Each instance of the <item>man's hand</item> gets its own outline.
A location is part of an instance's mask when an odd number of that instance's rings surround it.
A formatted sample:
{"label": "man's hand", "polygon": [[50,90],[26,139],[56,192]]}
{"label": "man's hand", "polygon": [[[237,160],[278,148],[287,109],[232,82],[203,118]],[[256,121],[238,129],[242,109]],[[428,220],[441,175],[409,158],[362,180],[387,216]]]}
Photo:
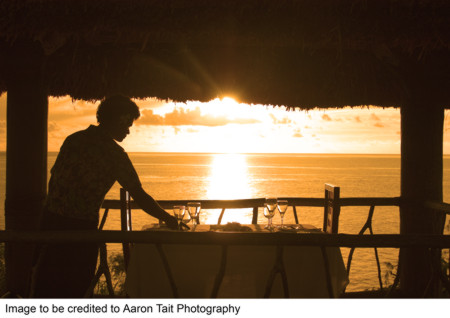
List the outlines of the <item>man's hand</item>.
{"label": "man's hand", "polygon": [[[175,230],[179,229],[178,227],[178,223],[175,217],[171,217],[171,219],[165,220],[164,221],[167,226],[171,229]],[[180,224],[182,230],[183,228],[190,231],[190,227],[184,223],[182,222]],[[173,221],[174,220],[176,221]]]}
{"label": "man's hand", "polygon": [[[147,194],[141,186],[128,190],[133,198],[137,203],[144,211],[152,216],[161,220],[171,229],[178,229],[178,224],[176,218],[171,215],[164,210],[151,196]],[[189,229],[189,227],[182,223],[182,227]]]}
{"label": "man's hand", "polygon": [[169,216],[167,219],[163,220],[167,226],[171,229],[175,229],[174,230],[178,229],[178,222],[176,218],[172,216]]}
{"label": "man's hand", "polygon": [[190,227],[184,223],[182,221],[181,223],[181,227],[187,230],[190,230]]}

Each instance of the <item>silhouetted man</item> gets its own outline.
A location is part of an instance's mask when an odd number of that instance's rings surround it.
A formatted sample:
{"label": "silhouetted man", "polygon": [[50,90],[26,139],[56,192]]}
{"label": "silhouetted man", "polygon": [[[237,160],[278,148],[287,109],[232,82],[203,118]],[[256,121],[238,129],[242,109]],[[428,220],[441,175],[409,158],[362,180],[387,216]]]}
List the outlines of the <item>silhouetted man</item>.
{"label": "silhouetted man", "polygon": [[[123,96],[113,96],[102,101],[97,110],[98,127],[91,125],[87,129],[75,133],[66,138],[52,169],[47,198],[40,227],[44,230],[96,230],[99,219],[99,211],[105,196],[112,186],[117,181],[127,190],[142,209],[149,214],[163,221],[171,228],[177,228],[177,220],[161,208],[153,198],[144,191],[138,176],[126,152],[115,141],[121,142],[129,133],[129,129],[140,115],[138,106],[128,98]],[[83,296],[95,274],[98,250],[97,243],[76,243],[74,244],[49,244],[40,247],[34,278],[34,290],[33,297],[41,298],[50,297],[78,298]]]}

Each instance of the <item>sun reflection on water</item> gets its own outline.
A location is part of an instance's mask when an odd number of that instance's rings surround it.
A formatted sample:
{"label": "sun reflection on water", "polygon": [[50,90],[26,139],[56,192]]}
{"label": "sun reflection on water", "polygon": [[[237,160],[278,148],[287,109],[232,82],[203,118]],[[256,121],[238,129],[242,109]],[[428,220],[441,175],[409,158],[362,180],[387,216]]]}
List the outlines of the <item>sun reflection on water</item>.
{"label": "sun reflection on water", "polygon": [[247,163],[245,154],[215,154],[212,161],[209,179],[209,186],[207,192],[208,199],[236,199],[249,198],[252,194],[252,190],[248,182]]}
{"label": "sun reflection on water", "polygon": [[[213,200],[227,200],[252,198],[254,190],[249,183],[248,175],[247,158],[245,154],[236,154],[215,154],[212,161],[207,192],[207,198]],[[231,210],[225,213],[222,221],[222,225],[231,222],[250,223],[252,213],[251,209],[241,209],[239,210]],[[211,210],[205,217],[204,223],[216,223],[220,212],[216,210]]]}

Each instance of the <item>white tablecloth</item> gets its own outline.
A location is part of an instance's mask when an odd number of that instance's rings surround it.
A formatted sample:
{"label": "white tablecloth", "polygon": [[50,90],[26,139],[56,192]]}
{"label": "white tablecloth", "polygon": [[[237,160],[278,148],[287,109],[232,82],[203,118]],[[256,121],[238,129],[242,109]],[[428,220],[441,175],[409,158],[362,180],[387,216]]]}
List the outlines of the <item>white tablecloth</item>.
{"label": "white tablecloth", "polygon": [[[283,269],[287,279],[287,288],[288,296],[292,298],[312,297],[313,298],[330,297],[327,285],[323,254],[319,247],[314,247],[258,245],[230,245],[225,247],[217,245],[151,244],[135,244],[132,249],[126,282],[126,289],[129,296],[133,298],[171,298],[175,297],[188,298],[207,298],[211,297],[228,298],[242,298],[285,297],[286,288],[283,288],[282,276],[279,272],[275,275],[272,285],[269,281],[275,267]],[[339,248],[327,247],[327,251],[333,296],[339,296],[343,291],[348,283],[348,278]],[[198,225],[195,231],[207,231],[211,229],[209,225]],[[260,230],[259,226],[247,225],[255,231]],[[310,232],[307,230],[301,230],[297,235]],[[317,232],[317,228],[305,227]]]}

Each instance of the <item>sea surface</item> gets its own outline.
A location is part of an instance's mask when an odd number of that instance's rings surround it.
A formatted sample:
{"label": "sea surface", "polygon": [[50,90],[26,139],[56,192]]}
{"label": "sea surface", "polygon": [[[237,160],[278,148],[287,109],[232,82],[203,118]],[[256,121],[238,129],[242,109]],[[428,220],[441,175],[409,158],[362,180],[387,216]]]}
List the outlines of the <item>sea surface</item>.
{"label": "sea surface", "polygon": [[[341,197],[395,197],[400,195],[400,156],[396,155],[274,154],[197,154],[175,153],[130,153],[130,157],[137,171],[145,190],[157,200],[182,199],[192,200],[211,199],[229,199],[279,197],[323,197],[325,183],[333,184],[341,187]],[[361,248],[355,251],[351,267],[350,284],[346,291],[354,291],[374,289],[379,287],[374,250]],[[339,226],[339,233],[357,234],[365,223],[370,207],[342,207]],[[399,233],[399,211],[397,207],[376,207],[373,222],[374,234]],[[398,249],[384,248],[379,250],[383,283],[391,284],[393,277],[385,274],[390,271],[390,265],[397,266]],[[323,208],[301,207],[297,209],[300,222],[322,227],[323,217]],[[222,223],[232,222],[251,223],[252,209],[230,210],[225,213]],[[444,202],[450,202],[450,157],[444,156]],[[153,218],[141,211],[134,211],[133,216],[133,227],[136,231],[146,224],[156,222]],[[5,202],[5,178],[6,154],[0,152],[0,201]],[[216,224],[220,210],[202,211],[201,220],[205,223]],[[120,229],[120,222],[118,213],[110,213],[104,229]],[[119,199],[119,185],[116,183],[107,195],[108,199]],[[292,210],[288,209],[284,223],[294,223]],[[48,162],[49,171],[53,164],[58,153],[49,153]],[[109,254],[120,252],[120,244],[110,244]],[[0,213],[0,227],[4,230],[4,206],[2,203]],[[346,263],[349,250],[343,247],[341,250]],[[261,214],[257,222],[266,224],[266,220]],[[280,215],[275,215],[274,224],[280,224]]]}

